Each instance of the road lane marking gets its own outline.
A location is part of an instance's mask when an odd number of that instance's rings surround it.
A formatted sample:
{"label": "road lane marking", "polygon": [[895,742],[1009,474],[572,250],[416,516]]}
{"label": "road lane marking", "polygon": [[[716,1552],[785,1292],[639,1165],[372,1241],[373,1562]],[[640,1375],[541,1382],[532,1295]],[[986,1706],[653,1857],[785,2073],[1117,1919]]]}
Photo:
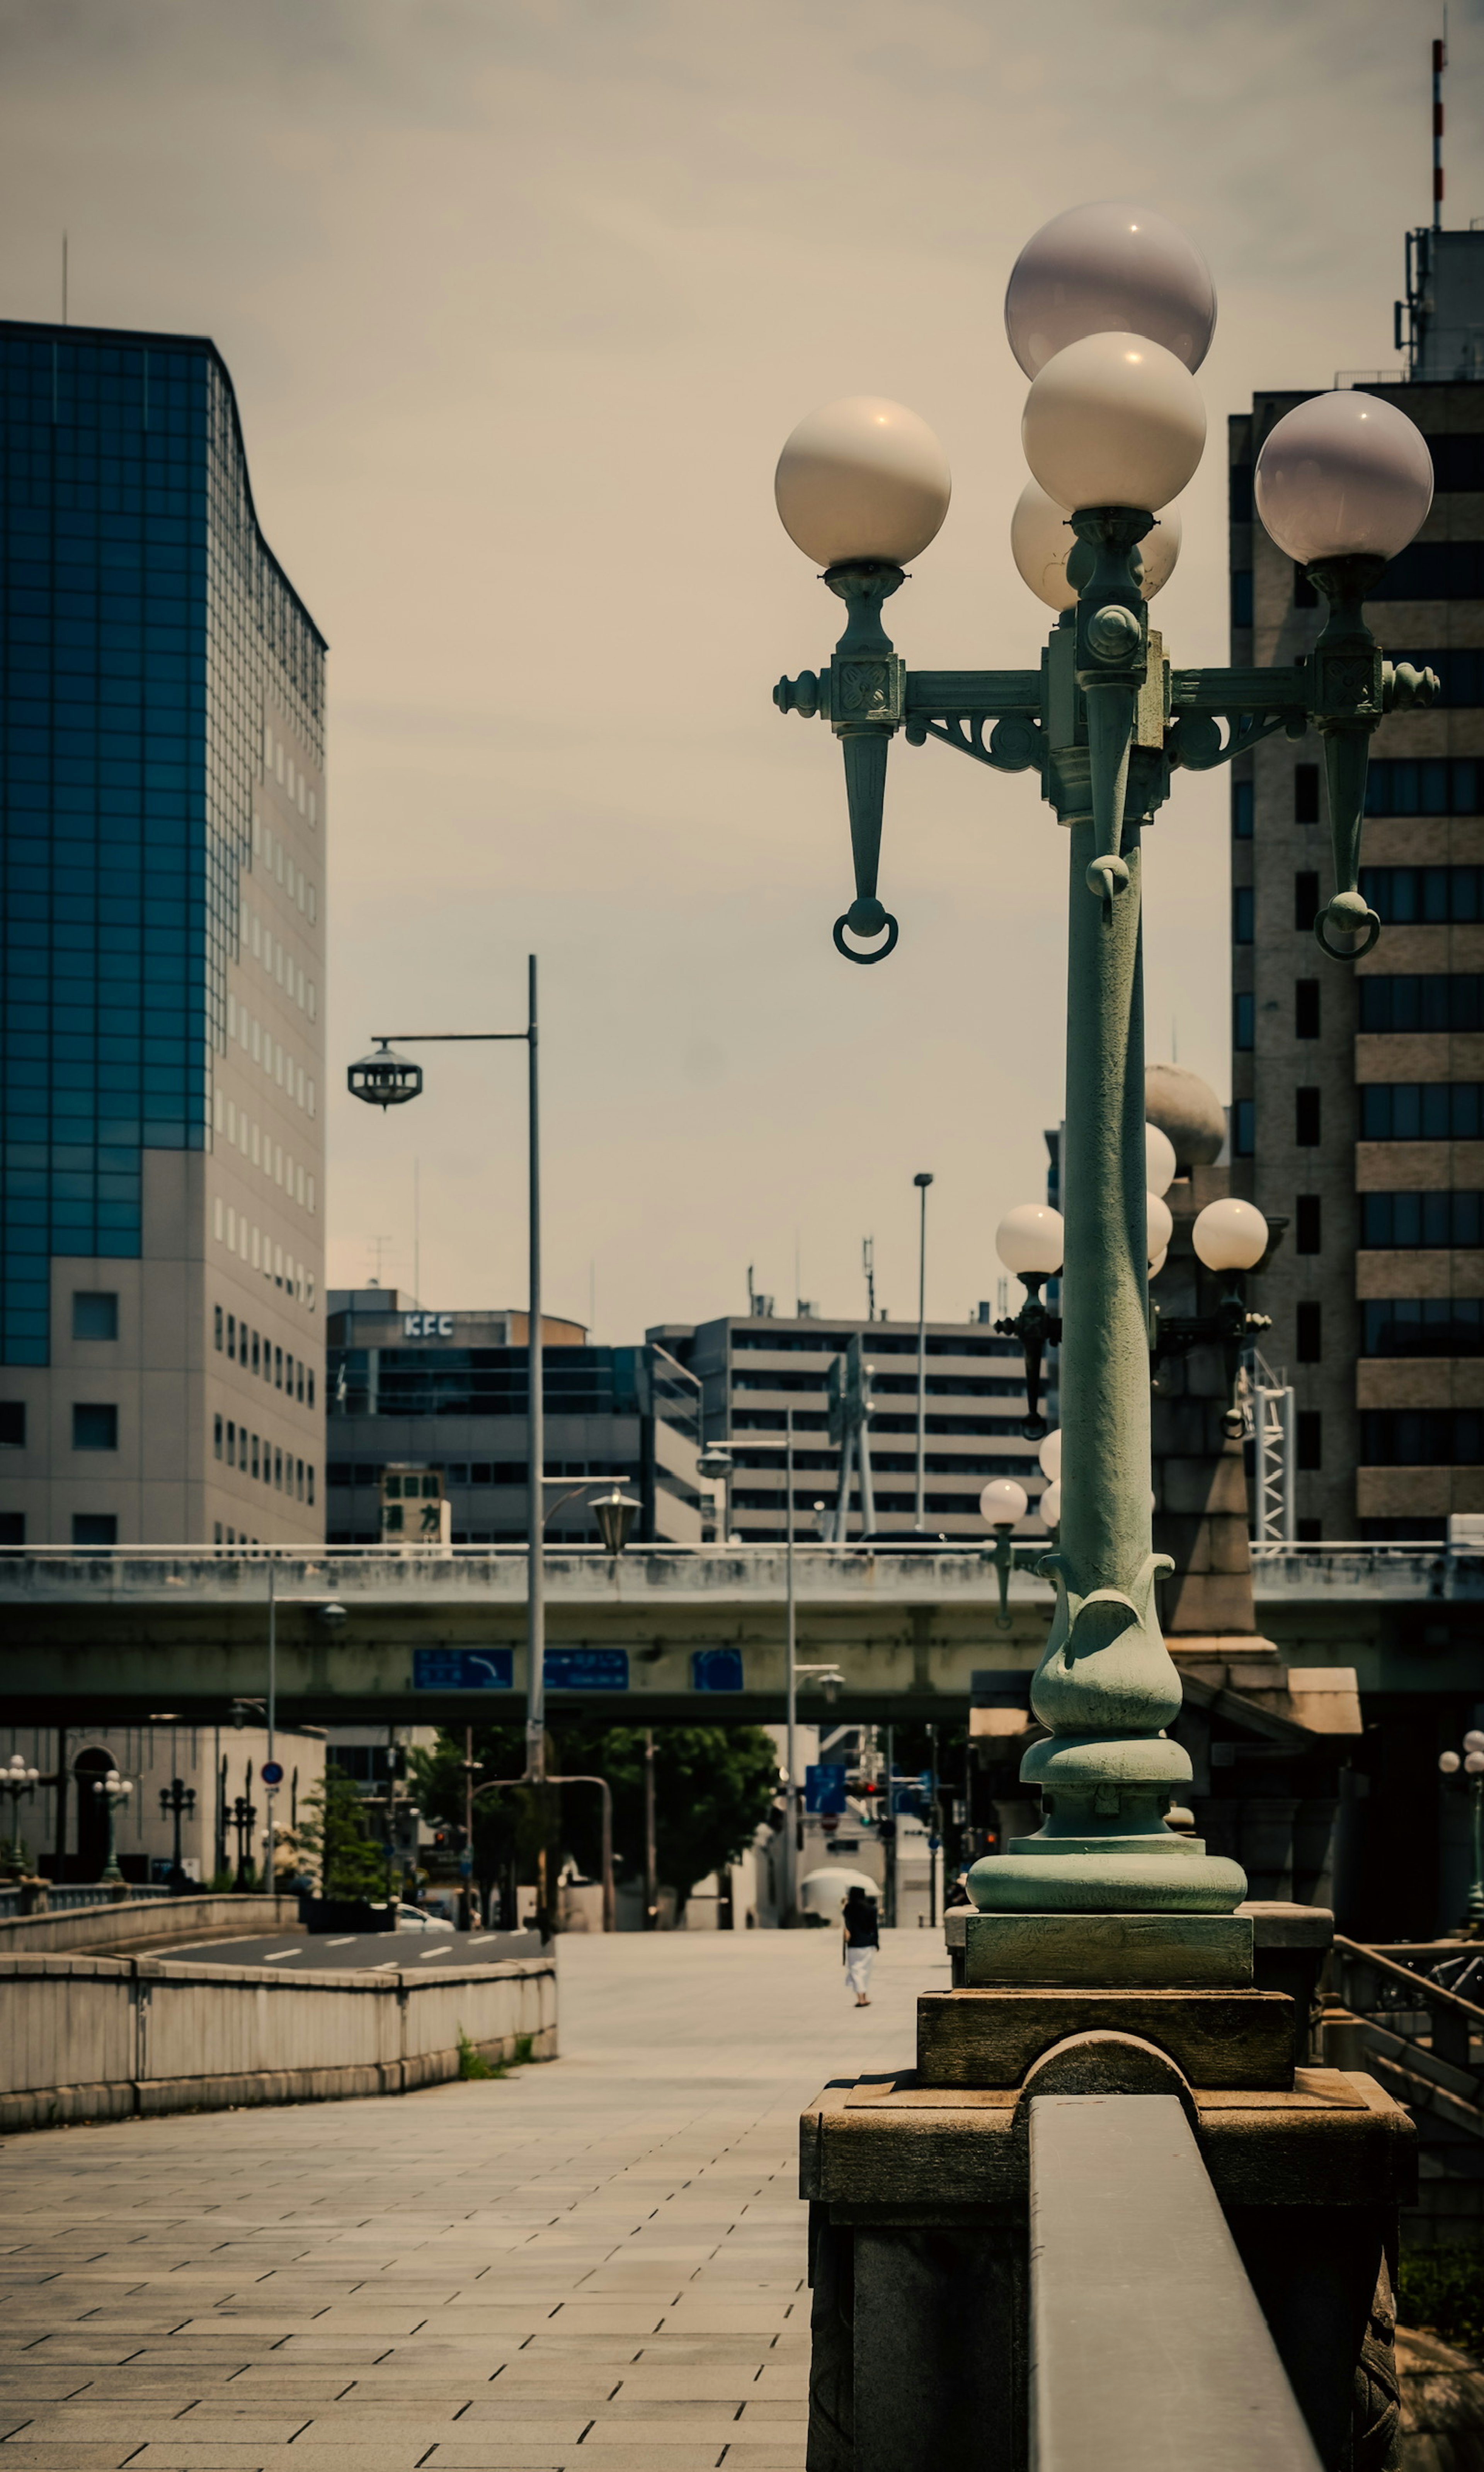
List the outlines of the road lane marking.
{"label": "road lane marking", "polygon": [[296,1945],[263,1954],[259,1962],[273,1962],[285,1958],[299,1955],[300,1951]]}
{"label": "road lane marking", "polygon": [[324,1945],[329,1948],[353,1944],[354,1939],[357,1936],[327,1938]]}

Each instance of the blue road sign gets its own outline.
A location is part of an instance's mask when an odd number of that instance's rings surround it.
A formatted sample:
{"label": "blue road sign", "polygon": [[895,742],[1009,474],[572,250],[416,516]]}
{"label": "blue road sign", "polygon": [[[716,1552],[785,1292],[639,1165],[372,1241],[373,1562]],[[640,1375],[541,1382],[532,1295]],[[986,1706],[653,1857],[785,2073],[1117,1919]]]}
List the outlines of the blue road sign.
{"label": "blue road sign", "polygon": [[261,1780],[266,1785],[276,1786],[282,1782],[285,1772],[281,1764],[276,1761],[265,1761],[260,1770]]}
{"label": "blue road sign", "polygon": [[742,1652],[734,1648],[714,1648],[692,1652],[692,1687],[698,1692],[741,1692],[744,1686]]}
{"label": "blue road sign", "polygon": [[630,1685],[627,1650],[579,1647],[548,1649],[545,1657],[545,1677],[548,1690],[570,1691],[626,1691]]}
{"label": "blue road sign", "polygon": [[507,1648],[469,1649],[413,1649],[412,1663],[412,1689],[446,1691],[510,1690],[513,1686],[513,1652]]}
{"label": "blue road sign", "polygon": [[846,1771],[840,1765],[807,1765],[805,1774],[805,1795],[806,1809],[809,1813],[824,1816],[840,1816],[848,1809],[845,1786]]}

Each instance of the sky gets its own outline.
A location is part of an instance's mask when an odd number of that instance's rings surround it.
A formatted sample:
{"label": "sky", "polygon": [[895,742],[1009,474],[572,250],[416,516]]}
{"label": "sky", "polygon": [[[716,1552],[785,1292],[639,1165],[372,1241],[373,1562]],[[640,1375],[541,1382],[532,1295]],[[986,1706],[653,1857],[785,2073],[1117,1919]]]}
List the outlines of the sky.
{"label": "sky", "polygon": [[[1202,381],[1211,441],[1184,500],[1185,550],[1154,615],[1182,665],[1225,659],[1225,420],[1259,386],[1327,387],[1338,369],[1388,368],[1404,229],[1428,218],[1430,10],[1384,0],[0,0],[0,315],[58,317],[64,229],[75,321],[210,334],[235,377],[260,519],[329,643],[329,1281],[397,1283],[434,1307],[518,1304],[525,1295],[525,1095],[520,1048],[425,1049],[423,1099],[383,1117],[342,1095],[342,1068],[380,1031],[520,1029],[529,952],[541,967],[546,1303],[609,1342],[745,1307],[746,1284],[836,1316],[864,1312],[860,1241],[875,1237],[879,1303],[916,1313],[917,1170],[930,1171],[928,1311],[955,1319],[997,1294],[996,1222],[1045,1188],[1044,1129],[1062,1114],[1066,848],[1029,776],[998,776],[940,746],[892,747],[881,885],[902,937],[885,965],[853,969],[830,943],[853,890],[839,753],[825,725],[773,711],[774,679],[828,659],[839,609],[775,519],[770,476],[783,438],[816,404],[862,392],[908,402],[942,439],[954,477],[950,518],[887,613],[897,649],[915,666],[1033,665],[1048,617],[1009,562],[1025,383],[1003,339],[1002,289],[1019,247],[1048,217],[1089,198],[1134,199],[1180,223],[1212,262],[1221,312]],[[1145,845],[1147,1044],[1229,1090],[1227,780],[1181,775]],[[1450,16],[1447,222],[1483,215],[1484,0]]]}

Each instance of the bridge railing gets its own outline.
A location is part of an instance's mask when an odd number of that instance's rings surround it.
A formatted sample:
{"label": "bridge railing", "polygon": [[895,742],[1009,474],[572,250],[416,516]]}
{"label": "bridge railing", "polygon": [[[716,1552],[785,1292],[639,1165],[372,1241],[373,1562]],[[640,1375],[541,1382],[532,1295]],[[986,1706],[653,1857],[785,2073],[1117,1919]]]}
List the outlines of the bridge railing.
{"label": "bridge railing", "polygon": [[[53,1913],[74,1909],[106,1908],[112,1912],[114,1903],[125,1904],[167,1898],[173,1893],[168,1885],[130,1883],[127,1897],[113,1902],[99,1883],[62,1885],[47,1883],[46,1910]],[[25,1911],[22,1900],[25,1892],[18,1887],[0,1888],[0,1920],[15,1917]]]}
{"label": "bridge railing", "polygon": [[1331,1964],[1331,2000],[1322,2026],[1326,2056],[1331,2065],[1369,2070],[1397,2100],[1471,2137],[1484,2140],[1484,2006],[1435,1974],[1436,1967],[1466,1981],[1471,1991],[1484,1990],[1484,1948],[1459,1941],[1369,1946],[1336,1935]]}

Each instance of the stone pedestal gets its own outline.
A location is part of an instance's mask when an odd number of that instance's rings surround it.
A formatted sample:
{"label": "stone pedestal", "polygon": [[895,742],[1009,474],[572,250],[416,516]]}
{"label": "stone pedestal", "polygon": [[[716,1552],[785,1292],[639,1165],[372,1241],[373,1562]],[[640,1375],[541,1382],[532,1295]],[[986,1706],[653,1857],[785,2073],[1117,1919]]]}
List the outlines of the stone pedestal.
{"label": "stone pedestal", "polygon": [[[951,1916],[955,1988],[921,1997],[916,2065],[890,2076],[831,2084],[802,2117],[801,2194],[810,2201],[813,2339],[808,2472],[932,2472],[971,2462],[978,2472],[1027,2472],[1029,2104],[1038,2094],[1168,2094],[1179,2099],[1327,2472],[1381,2472],[1394,2407],[1389,2311],[1398,2210],[1415,2173],[1410,2119],[1368,2076],[1307,2065],[1309,1982],[1328,1918],[1296,1909],[1288,1925],[1269,1908],[1264,1917],[979,1915],[958,1911]],[[1267,1978],[1253,1942],[1278,1937]]]}

